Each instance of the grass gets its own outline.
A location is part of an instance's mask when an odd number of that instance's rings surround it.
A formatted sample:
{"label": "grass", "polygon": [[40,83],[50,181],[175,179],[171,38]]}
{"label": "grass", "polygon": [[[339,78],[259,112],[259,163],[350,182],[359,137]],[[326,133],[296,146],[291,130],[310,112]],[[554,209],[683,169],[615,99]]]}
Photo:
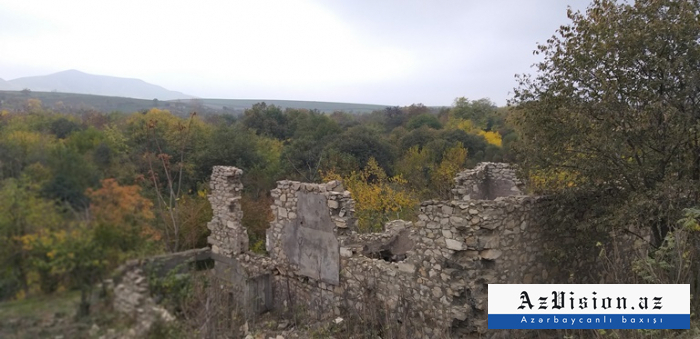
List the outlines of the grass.
{"label": "grass", "polygon": [[56,293],[52,295],[46,295],[31,297],[21,300],[8,301],[0,303],[0,319],[20,318],[29,317],[41,317],[47,315],[53,315],[59,313],[67,315],[71,315],[76,311],[80,298],[80,291],[68,291],[66,292]]}

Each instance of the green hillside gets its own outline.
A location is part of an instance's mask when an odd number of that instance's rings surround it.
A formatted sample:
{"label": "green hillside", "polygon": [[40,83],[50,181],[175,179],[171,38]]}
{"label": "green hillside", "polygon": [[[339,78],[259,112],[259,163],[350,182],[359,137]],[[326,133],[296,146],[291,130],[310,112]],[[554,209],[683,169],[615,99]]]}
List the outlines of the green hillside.
{"label": "green hillside", "polygon": [[[22,109],[26,103],[28,99],[39,99],[43,106],[61,111],[94,110],[105,112],[121,111],[122,112],[133,112],[154,107],[156,103],[152,100],[118,97],[103,96],[82,94],[49,92],[0,91],[0,108],[13,110]],[[159,106],[164,106],[164,103],[158,103]]]}
{"label": "green hillside", "polygon": [[239,114],[256,103],[262,102],[284,108],[317,110],[326,113],[331,113],[337,111],[342,111],[350,113],[367,113],[377,110],[382,110],[387,106],[364,104],[306,101],[280,100],[223,99],[186,99],[166,101],[149,100],[132,98],[69,93],[51,92],[44,92],[0,91],[0,108],[5,109],[16,110],[24,108],[28,99],[39,99],[45,107],[61,111],[92,110],[104,112],[112,112],[117,111],[126,113],[145,110],[155,107],[168,110],[177,115],[187,115],[190,111],[195,110],[200,113],[228,113]]}
{"label": "green hillside", "polygon": [[369,113],[376,110],[383,110],[387,105],[381,105],[346,103],[326,102],[310,101],[282,100],[228,99],[195,99],[200,101],[208,107],[218,110],[242,110],[248,108],[257,103],[262,102],[284,108],[317,110],[326,113],[331,113],[337,111],[342,111],[350,113]]}

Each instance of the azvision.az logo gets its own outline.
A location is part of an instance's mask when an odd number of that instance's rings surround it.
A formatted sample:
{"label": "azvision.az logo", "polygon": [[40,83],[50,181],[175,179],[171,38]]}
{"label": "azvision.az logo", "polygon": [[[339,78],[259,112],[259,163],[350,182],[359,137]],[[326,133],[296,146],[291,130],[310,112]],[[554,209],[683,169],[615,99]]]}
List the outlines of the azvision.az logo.
{"label": "azvision.az logo", "polygon": [[521,284],[515,285],[489,284],[488,312],[488,329],[673,329],[690,329],[690,285],[667,285],[579,284]]}

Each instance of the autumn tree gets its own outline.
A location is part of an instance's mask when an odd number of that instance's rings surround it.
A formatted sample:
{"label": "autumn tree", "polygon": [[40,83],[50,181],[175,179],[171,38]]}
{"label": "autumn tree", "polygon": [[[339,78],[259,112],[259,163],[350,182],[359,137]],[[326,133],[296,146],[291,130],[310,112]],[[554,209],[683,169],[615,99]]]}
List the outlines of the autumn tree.
{"label": "autumn tree", "polygon": [[456,99],[449,113],[449,117],[464,120],[469,120],[473,123],[475,127],[482,129],[487,129],[488,125],[489,117],[492,116],[497,109],[496,105],[488,99],[484,98],[476,100],[470,100],[464,97],[460,97]]}
{"label": "autumn tree", "polygon": [[[63,222],[54,202],[41,198],[38,185],[27,180],[10,178],[0,183],[0,287],[0,298],[6,298],[21,290],[24,295],[30,292],[31,276],[30,252],[24,247],[24,237],[43,229],[48,230],[55,230]],[[44,271],[38,274],[48,273]]]}
{"label": "autumn tree", "polygon": [[188,191],[183,190],[183,182],[186,172],[185,156],[191,138],[193,124],[195,120],[195,114],[191,115],[189,121],[185,122],[178,121],[172,126],[167,126],[163,134],[159,133],[159,125],[163,125],[168,120],[167,113],[163,113],[154,109],[150,111],[166,116],[164,120],[152,119],[148,120],[147,126],[148,150],[144,155],[148,165],[148,180],[152,185],[155,196],[157,213],[162,226],[161,229],[167,249],[172,252],[180,251],[180,247],[182,223],[179,206],[181,195]]}
{"label": "autumn tree", "polygon": [[[429,147],[429,145],[420,149],[417,145],[412,147],[396,162],[396,172],[402,175],[402,178],[406,180],[405,186],[409,187],[413,193],[422,199],[430,199],[434,198],[445,199],[450,199],[450,191],[453,186],[453,179],[459,171],[465,168],[467,156],[467,150],[459,143],[444,147]],[[437,140],[438,142],[432,144],[442,144],[438,141],[446,142],[443,140]]]}
{"label": "autumn tree", "polygon": [[559,191],[592,190],[606,197],[606,206],[594,205],[606,209],[607,226],[635,224],[652,228],[655,245],[660,245],[668,231],[674,228],[682,209],[697,204],[700,173],[700,2],[691,0],[641,0],[630,3],[611,0],[595,0],[584,13],[568,10],[570,24],[562,26],[546,43],[538,45],[535,53],[544,58],[536,66],[536,74],[521,76],[511,103],[517,110],[514,119],[521,136],[520,158],[527,173],[548,173],[555,178],[564,173],[576,178],[574,185],[559,187]]}
{"label": "autumn tree", "polygon": [[101,183],[101,187],[97,189],[88,189],[86,195],[90,199],[89,216],[89,221],[95,230],[95,234],[100,244],[108,253],[106,257],[111,258],[113,262],[119,261],[119,253],[125,253],[142,248],[145,241],[152,240],[160,240],[160,233],[152,228],[149,222],[154,218],[152,209],[153,203],[140,195],[141,188],[135,185],[121,186],[113,179],[104,179]]}
{"label": "autumn tree", "polygon": [[408,188],[405,180],[400,175],[389,177],[374,158],[370,157],[365,167],[360,171],[354,171],[347,176],[341,176],[332,171],[328,172],[323,176],[325,180],[341,179],[351,193],[352,197],[355,201],[355,214],[358,219],[358,226],[361,232],[374,232],[383,230],[383,225],[388,221],[398,219],[411,220],[414,216],[418,201],[415,196]]}
{"label": "autumn tree", "polygon": [[140,187],[134,185],[121,186],[113,179],[106,179],[101,182],[101,187],[97,189],[88,189],[85,194],[90,200],[90,207],[84,211],[75,211],[76,217],[64,227],[58,228],[43,224],[18,238],[28,258],[26,268],[37,271],[39,275],[39,283],[43,292],[52,292],[57,286],[60,277],[69,282],[71,287],[77,287],[81,292],[81,300],[78,314],[83,317],[89,313],[91,292],[94,286],[99,280],[104,279],[109,270],[116,268],[124,259],[139,254],[149,254],[147,242],[159,239],[159,234],[148,224],[152,218],[152,202],[140,195]]}

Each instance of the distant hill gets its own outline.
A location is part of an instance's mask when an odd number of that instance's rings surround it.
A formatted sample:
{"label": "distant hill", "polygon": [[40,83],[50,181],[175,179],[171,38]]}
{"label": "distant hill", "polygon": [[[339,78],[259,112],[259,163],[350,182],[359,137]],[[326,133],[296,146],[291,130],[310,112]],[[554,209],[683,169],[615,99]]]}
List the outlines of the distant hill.
{"label": "distant hill", "polygon": [[[183,102],[173,101],[161,101],[122,97],[114,97],[72,93],[50,92],[42,92],[0,91],[0,109],[17,110],[21,110],[25,107],[27,99],[39,99],[44,107],[50,109],[65,113],[78,113],[86,111],[96,111],[105,113],[116,112],[130,113],[139,112],[153,108],[165,109],[171,111],[173,114],[185,117],[195,108]],[[206,107],[204,111],[196,109],[197,113],[218,113]]]}
{"label": "distant hill", "polygon": [[0,109],[20,110],[24,107],[27,100],[31,98],[39,99],[44,107],[61,111],[65,113],[93,110],[107,113],[117,111],[127,113],[143,111],[152,108],[166,109],[179,116],[187,116],[190,112],[195,111],[201,114],[241,114],[246,109],[250,108],[257,103],[264,102],[269,105],[273,105],[283,108],[287,108],[317,110],[324,113],[331,113],[337,111],[343,111],[349,113],[367,113],[377,110],[382,110],[387,106],[366,104],[302,101],[280,100],[221,99],[182,99],[165,101],[161,100],[151,100],[123,97],[54,92],[38,92],[34,91],[24,92],[15,90],[9,91],[0,90]]}
{"label": "distant hill", "polygon": [[[376,110],[384,110],[387,106],[383,105],[348,103],[305,101],[283,100],[247,99],[195,99],[192,101],[199,101],[204,105],[215,110],[230,111],[241,111],[248,108],[257,103],[264,102],[269,105],[274,105],[283,108],[318,110],[325,113],[331,113],[337,111],[343,111],[349,113],[369,113]],[[190,100],[182,100],[187,103]]]}
{"label": "distant hill", "polygon": [[0,90],[21,90],[21,88],[16,88],[18,87],[0,78]]}
{"label": "distant hill", "polygon": [[21,90],[27,88],[34,92],[57,92],[86,94],[143,99],[171,100],[193,98],[193,96],[187,95],[180,92],[171,91],[159,86],[151,84],[139,79],[125,78],[90,74],[75,70],[74,69],[43,76],[24,77],[6,81],[15,88],[4,88],[2,82],[0,82],[0,89],[9,90]]}

